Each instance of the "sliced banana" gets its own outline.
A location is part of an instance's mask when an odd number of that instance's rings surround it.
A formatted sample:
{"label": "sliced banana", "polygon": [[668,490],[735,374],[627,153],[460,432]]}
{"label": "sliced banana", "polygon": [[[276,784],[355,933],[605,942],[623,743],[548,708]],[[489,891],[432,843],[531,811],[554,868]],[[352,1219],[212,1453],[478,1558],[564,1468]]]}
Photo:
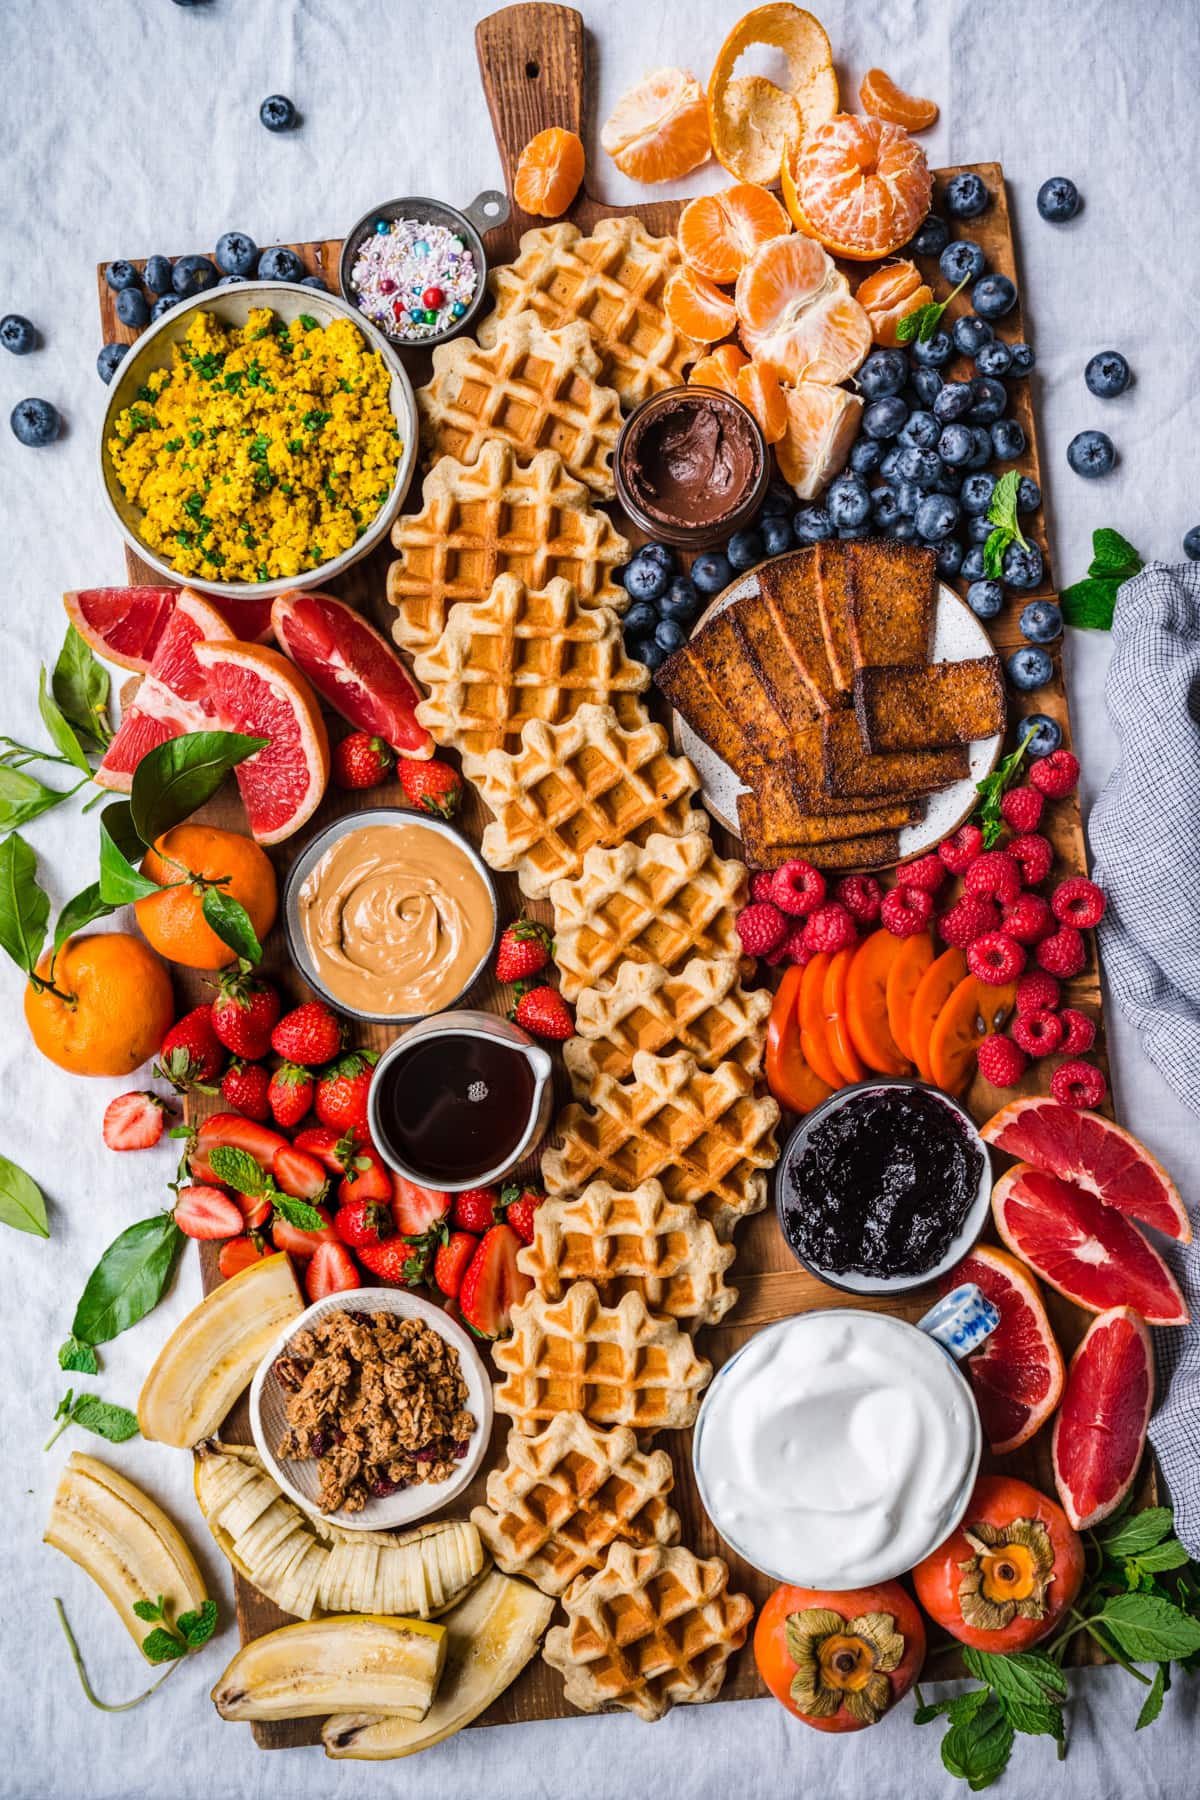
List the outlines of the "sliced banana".
{"label": "sliced banana", "polygon": [[319,1716],[347,1706],[377,1715],[395,1713],[413,1723],[424,1718],[430,1709],[447,1654],[447,1629],[430,1621],[347,1614],[290,1625],[248,1642],[235,1656],[210,1694],[221,1717],[231,1720],[280,1720]]}

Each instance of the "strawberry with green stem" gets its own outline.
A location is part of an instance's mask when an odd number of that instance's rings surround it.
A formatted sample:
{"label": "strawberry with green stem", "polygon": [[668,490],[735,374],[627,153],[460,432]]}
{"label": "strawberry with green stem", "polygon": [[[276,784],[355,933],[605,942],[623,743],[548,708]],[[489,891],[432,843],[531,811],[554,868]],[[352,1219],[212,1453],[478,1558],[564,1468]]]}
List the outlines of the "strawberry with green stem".
{"label": "strawberry with green stem", "polygon": [[500,983],[510,984],[526,980],[546,967],[554,953],[554,944],[546,927],[522,915],[502,932],[497,950],[495,969],[496,978]]}
{"label": "strawberry with green stem", "polygon": [[531,1034],[555,1041],[561,1041],[573,1035],[575,1030],[573,1017],[560,992],[552,986],[531,981],[517,985],[515,1003],[507,1016]]}
{"label": "strawberry with green stem", "polygon": [[368,1128],[367,1101],[378,1053],[372,1050],[354,1049],[344,1052],[321,1070],[316,1082],[313,1100],[314,1111],[322,1124],[342,1130],[357,1128],[365,1133]]}
{"label": "strawberry with green stem", "polygon": [[406,798],[413,806],[446,820],[451,819],[457,811],[463,788],[462,778],[453,767],[436,759],[420,760],[404,757],[400,762],[398,772],[401,786]]}
{"label": "strawberry with green stem", "polygon": [[363,790],[379,785],[386,779],[395,763],[395,756],[389,745],[379,736],[361,730],[349,733],[334,746],[331,761],[331,772],[335,785],[345,790]]}
{"label": "strawberry with green stem", "polygon": [[216,1035],[230,1052],[251,1062],[261,1059],[271,1049],[271,1032],[279,1018],[281,1009],[280,995],[272,985],[249,974],[247,965],[242,963],[235,974],[225,976],[218,985],[216,997],[212,1003],[212,1023]]}
{"label": "strawberry with green stem", "polygon": [[295,1128],[309,1112],[314,1092],[314,1082],[310,1071],[297,1064],[285,1061],[271,1075],[268,1088],[268,1099],[276,1124],[285,1129]]}
{"label": "strawberry with green stem", "polygon": [[196,1091],[214,1093],[225,1062],[225,1048],[214,1031],[210,1004],[193,1009],[175,1022],[164,1036],[153,1074],[170,1082],[179,1092]]}

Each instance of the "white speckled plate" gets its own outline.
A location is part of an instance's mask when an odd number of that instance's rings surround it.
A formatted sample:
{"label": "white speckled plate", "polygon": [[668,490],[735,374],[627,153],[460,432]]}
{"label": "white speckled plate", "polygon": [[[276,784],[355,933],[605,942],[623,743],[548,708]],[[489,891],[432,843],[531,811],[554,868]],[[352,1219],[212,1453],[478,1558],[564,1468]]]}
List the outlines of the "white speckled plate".
{"label": "white speckled plate", "polygon": [[[919,823],[900,829],[900,861],[910,860],[937,845],[968,817],[977,800],[976,784],[994,769],[1000,753],[1002,733],[969,744],[969,776],[928,797],[925,816]],[[736,799],[747,786],[674,709],[671,720],[676,745],[694,764],[701,780],[703,801],[714,818],[736,836],[738,832]],[[983,624],[948,586],[939,582],[930,660],[937,662],[962,661],[995,653]],[[733,602],[758,593],[758,570],[751,570],[717,596],[698,621],[695,630]]]}

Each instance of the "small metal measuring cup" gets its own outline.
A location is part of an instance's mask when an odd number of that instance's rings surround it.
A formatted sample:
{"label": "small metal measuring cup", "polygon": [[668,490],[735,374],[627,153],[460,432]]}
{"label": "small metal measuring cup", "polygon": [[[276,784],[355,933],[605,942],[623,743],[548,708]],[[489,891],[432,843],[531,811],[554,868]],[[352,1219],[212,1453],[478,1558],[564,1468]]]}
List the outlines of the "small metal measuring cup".
{"label": "small metal measuring cup", "polygon": [[504,224],[511,213],[507,195],[497,190],[484,190],[463,211],[427,197],[411,196],[391,200],[367,210],[345,237],[339,261],[338,276],[341,293],[346,302],[360,311],[358,292],[351,277],[364,241],[376,233],[380,221],[389,224],[402,219],[414,219],[425,225],[445,227],[459,237],[472,256],[479,278],[474,296],[463,314],[438,332],[432,332],[417,339],[404,338],[379,321],[373,321],[398,350],[423,350],[432,348],[470,329],[487,299],[487,260],[481,234]]}

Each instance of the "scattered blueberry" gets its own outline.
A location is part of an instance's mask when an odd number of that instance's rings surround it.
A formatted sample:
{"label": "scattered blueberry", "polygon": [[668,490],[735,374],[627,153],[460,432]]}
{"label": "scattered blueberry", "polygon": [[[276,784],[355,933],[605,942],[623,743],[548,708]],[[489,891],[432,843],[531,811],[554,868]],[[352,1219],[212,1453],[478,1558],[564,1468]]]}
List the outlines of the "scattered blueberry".
{"label": "scattered blueberry", "polygon": [[109,264],[105,271],[105,280],[110,289],[115,292],[131,287],[139,285],[140,279],[138,272],[134,265],[126,260],[119,260]]}
{"label": "scattered blueberry", "polygon": [[28,398],[17,403],[10,415],[10,423],[13,433],[22,444],[28,447],[45,447],[58,437],[61,427],[61,418],[56,408],[48,401],[38,398]]}
{"label": "scattered blueberry", "polygon": [[125,325],[137,330],[144,328],[149,323],[150,313],[148,302],[140,287],[121,289],[117,294],[115,309],[119,320]]}
{"label": "scattered blueberry", "polygon": [[304,273],[304,267],[298,255],[286,245],[264,250],[258,258],[256,273],[260,279],[299,283]]}
{"label": "scattered blueberry", "polygon": [[[721,551],[706,552],[695,559],[691,569],[691,578],[698,592],[706,598],[720,593],[733,580],[733,569],[727,556]],[[796,533],[799,538],[798,519],[804,515],[797,515]],[[827,528],[823,536],[832,535]]]}
{"label": "scattered blueberry", "polygon": [[1051,679],[1053,672],[1052,659],[1044,649],[1028,644],[1014,652],[1008,659],[1006,667],[1010,681],[1020,691],[1030,692],[1045,685]]}
{"label": "scattered blueberry", "polygon": [[972,382],[945,382],[933,401],[932,410],[936,418],[943,424],[964,419],[971,410],[974,400],[974,390]]}
{"label": "scattered blueberry", "polygon": [[948,467],[943,463],[941,470],[937,478],[931,485],[930,491],[947,494],[957,498],[962,484],[963,474],[960,469]]}
{"label": "scattered blueberry", "polygon": [[975,281],[984,274],[986,266],[986,257],[980,245],[974,240],[963,238],[951,242],[941,254],[939,261],[939,270],[944,279],[953,286],[957,286],[965,280]]}
{"label": "scattered blueberry", "polygon": [[1070,467],[1076,474],[1088,479],[1098,478],[1108,474],[1113,468],[1116,458],[1115,448],[1111,440],[1105,433],[1095,430],[1086,430],[1077,434],[1067,446],[1067,459]]}
{"label": "scattered blueberry", "polygon": [[150,312],[151,322],[155,322],[166,312],[179,303],[179,296],[172,292],[161,296],[155,302]]}
{"label": "scattered blueberry", "polygon": [[1011,359],[1008,373],[1015,378],[1027,376],[1035,366],[1036,358],[1033,347],[1024,341],[1009,345]]}
{"label": "scattered blueberry", "polygon": [[656,641],[654,636],[630,643],[629,648],[630,654],[653,672],[659,668],[666,660],[667,654]]}
{"label": "scattered blueberry", "polygon": [[992,377],[1001,377],[1009,373],[1012,362],[1012,352],[1009,345],[998,339],[982,344],[975,358],[976,367],[980,374]]}
{"label": "scattered blueberry", "polygon": [[925,449],[932,449],[937,445],[942,428],[936,416],[930,410],[918,409],[911,413],[898,435],[898,441],[907,446],[914,446]]}
{"label": "scattered blueberry", "polygon": [[931,487],[942,473],[941,460],[933,450],[912,446],[904,446],[898,459],[897,470],[903,480],[914,482],[923,489]]}
{"label": "scattered blueberry", "polygon": [[945,196],[946,211],[954,218],[963,219],[975,218],[985,211],[990,202],[989,192],[979,175],[970,171],[965,171],[953,177],[947,185]]}
{"label": "scattered blueberry", "polygon": [[1033,730],[1026,743],[1026,753],[1028,757],[1039,760],[1053,753],[1062,743],[1062,730],[1057,721],[1047,715],[1036,713],[1029,713],[1021,721],[1021,733]]}
{"label": "scattered blueberry", "polygon": [[217,242],[215,253],[216,264],[224,274],[247,276],[252,273],[258,254],[258,246],[246,233],[234,230],[224,233]]}
{"label": "scattered blueberry", "polygon": [[971,385],[972,403],[967,416],[972,424],[990,425],[1003,416],[1008,406],[1007,391],[1001,382],[987,376],[978,376]]}
{"label": "scattered blueberry", "polygon": [[893,490],[895,495],[898,516],[914,517],[924,496],[921,486],[910,478],[896,480]]}
{"label": "scattered blueberry", "polygon": [[326,283],[318,275],[310,274],[302,277],[299,284],[315,289],[326,294],[330,291]]}
{"label": "scattered blueberry", "polygon": [[259,113],[260,121],[271,132],[281,132],[291,129],[297,124],[298,114],[292,101],[285,96],[276,94],[267,97],[261,104]]}
{"label": "scattered blueberry", "polygon": [[959,574],[965,552],[962,544],[953,536],[941,541],[936,548],[935,568],[939,576],[949,579]]}
{"label": "scattered blueberry", "polygon": [[189,255],[181,258],[175,263],[172,273],[172,284],[175,295],[181,298],[188,298],[208,290],[215,286],[218,280],[218,271],[209,258],[201,255]]}
{"label": "scattered blueberry", "polygon": [[982,619],[991,619],[999,613],[1004,603],[1004,593],[1001,582],[985,578],[973,581],[969,586],[966,597],[967,603],[973,612]]}
{"label": "scattered blueberry", "polygon": [[656,626],[654,640],[658,647],[668,655],[683,647],[687,639],[683,628],[676,620],[664,618]]}
{"label": "scattered blueberry", "polygon": [[726,547],[726,554],[733,569],[737,572],[747,571],[763,559],[763,547],[761,533],[755,529],[746,529],[733,534]]}
{"label": "scattered blueberry", "polygon": [[953,467],[963,467],[969,460],[974,447],[972,433],[966,425],[959,423],[950,423],[942,429],[937,442],[937,451],[943,462]]}
{"label": "scattered blueberry", "polygon": [[652,635],[658,623],[659,613],[653,605],[645,601],[639,601],[630,606],[624,617],[623,626],[626,637],[632,639],[640,639]]}
{"label": "scattered blueberry", "polygon": [[922,407],[931,408],[937,394],[943,385],[943,379],[935,367],[919,366],[914,371],[912,377],[912,391]]}
{"label": "scattered blueberry", "polygon": [[831,524],[840,532],[847,529],[856,529],[864,525],[870,516],[871,508],[870,496],[864,483],[856,476],[842,476],[832,483],[825,496],[825,510]]}
{"label": "scattered blueberry", "polygon": [[865,476],[879,469],[884,454],[882,445],[878,440],[868,437],[860,436],[852,447],[849,456],[849,467],[857,474]]}
{"label": "scattered blueberry", "polygon": [[761,512],[764,518],[774,515],[786,514],[790,515],[795,503],[795,495],[789,486],[776,482],[772,482],[762,503]]}
{"label": "scattered blueberry", "polygon": [[970,471],[984,471],[992,459],[992,448],[989,430],[980,425],[972,425],[971,429],[974,446],[973,452],[967,466]]}
{"label": "scattered blueberry", "polygon": [[915,513],[915,522],[919,536],[927,543],[937,543],[950,536],[959,520],[959,505],[953,498],[940,494],[929,494],[922,500]]}
{"label": "scattered blueberry", "polygon": [[1185,535],[1182,541],[1182,545],[1185,555],[1191,560],[1200,562],[1200,525],[1190,529]]}
{"label": "scattered blueberry", "polygon": [[880,465],[879,472],[883,479],[890,482],[898,477],[898,464],[901,451],[901,446],[894,444],[885,454]]}
{"label": "scattered blueberry", "polygon": [[1096,354],[1088,362],[1085,369],[1085,382],[1088,389],[1094,396],[1101,398],[1115,398],[1128,387],[1131,377],[1131,372],[1126,358],[1118,351],[1105,351]]}
{"label": "scattered blueberry", "polygon": [[625,587],[631,598],[637,601],[656,602],[666,593],[675,572],[674,556],[668,561],[659,553],[663,547],[650,544],[642,547],[627,564],[625,570]]}
{"label": "scattered blueberry", "polygon": [[1029,513],[1037,510],[1041,503],[1041,490],[1037,483],[1027,477],[1022,476],[1019,482],[1017,497],[1017,512],[1022,513]]}
{"label": "scattered blueberry", "polygon": [[907,420],[908,408],[903,400],[893,395],[874,401],[866,407],[862,416],[862,429],[870,438],[885,439],[895,437]]}
{"label": "scattered blueberry", "polygon": [[965,356],[975,358],[980,350],[994,339],[994,329],[986,319],[969,313],[961,316],[953,323],[953,339],[955,347]]}
{"label": "scattered blueberry", "polygon": [[997,479],[989,473],[980,473],[969,474],[963,483],[960,492],[960,498],[963,511],[968,514],[985,514],[990,506]]}
{"label": "scattered blueberry", "polygon": [[1000,419],[991,426],[991,434],[992,444],[996,458],[1002,461],[1012,461],[1022,455],[1026,447],[1026,438],[1023,429],[1018,421],[1010,419]]}
{"label": "scattered blueberry", "polygon": [[873,513],[878,525],[886,529],[902,516],[899,493],[892,486],[885,484],[873,489],[871,495]]}
{"label": "scattered blueberry", "polygon": [[172,266],[167,256],[155,255],[148,258],[144,266],[142,279],[146,288],[156,295],[162,295],[172,291]]}
{"label": "scattered blueberry", "polygon": [[949,240],[949,228],[944,219],[930,212],[908,247],[918,256],[939,256]]}
{"label": "scattered blueberry", "polygon": [[1051,223],[1065,223],[1076,215],[1080,204],[1080,197],[1075,183],[1065,176],[1055,176],[1043,182],[1037,193],[1037,208],[1042,218]]}
{"label": "scattered blueberry", "polygon": [[96,363],[97,371],[106,385],[110,383],[114,374],[130,347],[123,343],[111,342],[104,345],[98,355]]}
{"label": "scattered blueberry", "polygon": [[1038,599],[1028,603],[1021,612],[1019,622],[1022,633],[1031,643],[1046,644],[1054,641],[1062,635],[1063,625],[1062,616],[1058,605],[1048,600]]}
{"label": "scattered blueberry", "polygon": [[927,340],[915,339],[910,346],[910,354],[913,361],[921,368],[940,368],[948,362],[953,352],[953,346],[951,338],[945,330],[938,330]]}
{"label": "scattered blueberry", "polygon": [[34,348],[36,340],[35,329],[30,321],[22,315],[10,314],[0,319],[0,343],[7,350],[16,355],[23,355],[28,353]]}
{"label": "scattered blueberry", "polygon": [[1042,581],[1044,568],[1041,550],[1034,542],[1025,547],[1013,542],[1004,552],[1002,568],[1003,579],[1008,586],[1023,590],[1035,589]]}
{"label": "scattered blueberry", "polygon": [[896,349],[882,349],[871,352],[858,371],[856,379],[860,392],[869,400],[877,400],[900,394],[908,375],[908,363],[903,351]]}
{"label": "scattered blueberry", "polygon": [[961,578],[971,583],[984,577],[986,572],[985,568],[983,547],[979,544],[973,544],[964,555],[960,570]]}
{"label": "scattered blueberry", "polygon": [[992,534],[995,527],[985,513],[972,513],[967,516],[965,532],[968,543],[983,545]]}
{"label": "scattered blueberry", "polygon": [[1005,316],[1017,303],[1017,290],[1010,278],[1001,273],[992,273],[984,276],[976,283],[971,293],[971,299],[977,314],[985,320],[993,320]]}
{"label": "scattered blueberry", "polygon": [[793,547],[793,537],[790,519],[785,516],[774,514],[764,515],[760,528],[762,536],[764,553],[768,557],[779,556]]}

